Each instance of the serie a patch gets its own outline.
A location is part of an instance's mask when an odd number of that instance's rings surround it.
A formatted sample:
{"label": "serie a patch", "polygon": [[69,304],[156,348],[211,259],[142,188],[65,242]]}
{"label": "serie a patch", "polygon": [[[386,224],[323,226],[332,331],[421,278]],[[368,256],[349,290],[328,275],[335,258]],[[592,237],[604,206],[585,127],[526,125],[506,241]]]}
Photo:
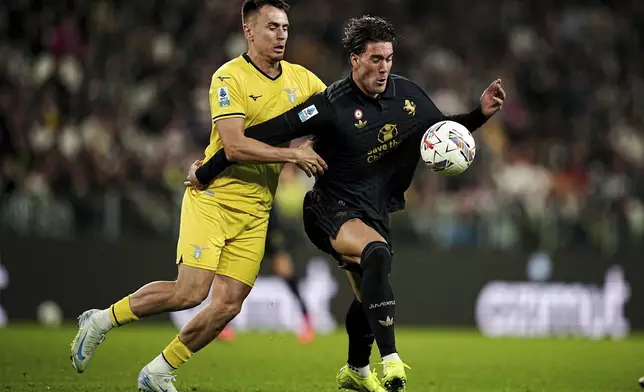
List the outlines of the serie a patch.
{"label": "serie a patch", "polygon": [[298,117],[300,118],[301,122],[305,122],[318,114],[318,111],[315,105],[310,105],[298,113]]}
{"label": "serie a patch", "polygon": [[218,88],[219,106],[222,107],[227,107],[231,105],[230,97],[228,91],[227,87],[220,87]]}

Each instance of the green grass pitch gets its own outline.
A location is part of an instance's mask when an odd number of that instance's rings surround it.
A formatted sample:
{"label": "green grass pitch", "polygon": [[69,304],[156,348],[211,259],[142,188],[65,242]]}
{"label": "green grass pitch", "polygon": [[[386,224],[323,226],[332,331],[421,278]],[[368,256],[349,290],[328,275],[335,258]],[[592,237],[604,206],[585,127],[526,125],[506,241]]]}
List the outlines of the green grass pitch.
{"label": "green grass pitch", "polygon": [[[408,391],[449,392],[503,391],[522,392],[557,392],[572,391],[595,392],[639,391],[638,378],[644,375],[644,336],[636,335],[625,341],[594,341],[571,339],[551,340],[487,339],[472,331],[399,328],[397,336],[400,354],[412,368],[408,373]],[[85,374],[75,374],[69,359],[69,345],[77,329],[71,325],[56,329],[46,329],[31,325],[15,325],[0,330],[0,392],[57,391],[136,391],[137,372],[172,339],[176,332],[169,325],[139,324],[112,331],[97,351]],[[215,342],[200,352],[178,371],[177,388],[182,392],[242,392],[283,392],[336,391],[335,374],[346,360],[346,339],[342,330],[337,333],[320,337],[310,346],[300,346],[293,335],[274,333],[240,334],[236,341],[228,343]],[[374,349],[373,363],[377,361],[377,349]]]}

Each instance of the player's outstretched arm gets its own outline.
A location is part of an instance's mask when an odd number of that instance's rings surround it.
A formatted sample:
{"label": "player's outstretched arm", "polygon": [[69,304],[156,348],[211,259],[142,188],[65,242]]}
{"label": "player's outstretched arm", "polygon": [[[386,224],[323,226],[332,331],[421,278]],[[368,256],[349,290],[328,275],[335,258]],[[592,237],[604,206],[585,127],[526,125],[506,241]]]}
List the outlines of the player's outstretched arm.
{"label": "player's outstretched arm", "polygon": [[449,120],[454,121],[461,124],[467,128],[471,132],[473,132],[482,126],[489,119],[483,113],[480,105],[469,113],[458,114],[454,115],[444,115],[442,120]]}
{"label": "player's outstretched arm", "polygon": [[260,124],[255,125],[246,129],[245,134],[246,136],[271,145],[277,145],[294,140],[307,135],[318,135],[333,124],[334,118],[333,110],[324,92],[312,96],[304,102],[298,105],[286,112],[272,119]]}
{"label": "player's outstretched arm", "polygon": [[[268,148],[278,149],[270,145],[278,145],[308,135],[318,135],[327,127],[331,126],[334,118],[332,108],[324,94],[320,93],[313,96],[303,103],[284,113],[268,121],[248,128],[244,133],[243,138],[239,143],[250,140],[250,145],[262,145]],[[237,144],[235,152],[229,153],[226,149],[226,145],[222,135],[222,142],[224,142],[224,149],[219,150],[213,157],[195,169],[194,177],[203,185],[208,184],[224,170],[234,163],[249,162],[246,158],[248,155],[239,154],[244,148],[237,147],[244,144]],[[280,150],[289,150],[296,157],[295,161],[276,161],[295,163],[309,175],[318,174],[327,169],[326,163],[314,152],[309,143],[297,148],[284,148]],[[255,162],[275,162],[262,160],[261,156],[255,155]],[[318,165],[306,161],[315,157]]]}
{"label": "player's outstretched arm", "polygon": [[[186,181],[184,181],[184,185],[191,186],[199,189],[203,189],[228,167],[236,163],[229,160],[226,156],[225,150],[222,148],[213,155],[209,160],[202,164],[201,160],[194,162],[190,168],[188,176]],[[304,159],[297,159],[296,164],[310,177],[316,174],[320,174],[328,168],[325,161],[316,154],[309,141],[296,148],[293,148],[298,156],[310,157],[311,162],[308,162]]]}
{"label": "player's outstretched arm", "polygon": [[234,163],[227,159],[224,149],[219,149],[209,160],[202,164],[199,160],[190,167],[187,181],[183,184],[203,188],[219,175],[223,171]]}
{"label": "player's outstretched arm", "polygon": [[248,137],[244,133],[244,118],[231,118],[217,121],[216,126],[223,146],[223,150],[227,160],[235,162],[258,163],[295,163],[298,159],[295,149],[274,147],[270,145]]}

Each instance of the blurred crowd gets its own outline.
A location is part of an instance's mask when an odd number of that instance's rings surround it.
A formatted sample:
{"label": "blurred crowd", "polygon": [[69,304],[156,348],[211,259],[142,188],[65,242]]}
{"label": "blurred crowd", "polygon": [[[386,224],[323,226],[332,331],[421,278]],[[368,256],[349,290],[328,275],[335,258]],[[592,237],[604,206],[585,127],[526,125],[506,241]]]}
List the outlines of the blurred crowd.
{"label": "blurred crowd", "polygon": [[[500,76],[508,95],[503,111],[476,134],[477,154],[474,165],[461,176],[446,179],[419,166],[413,186],[409,191],[407,212],[393,215],[394,232],[407,241],[434,240],[437,244],[543,248],[590,246],[609,251],[642,237],[644,229],[644,110],[644,36],[644,2],[635,0],[591,1],[520,0],[427,2],[419,0],[293,1],[287,60],[306,66],[328,84],[348,74],[347,59],[341,47],[342,27],[347,18],[368,13],[390,18],[403,38],[397,47],[393,71],[420,83],[444,113],[470,111],[489,82]],[[246,49],[240,25],[240,0],[153,0],[138,2],[95,0],[72,0],[49,2],[33,0],[4,0],[0,6],[0,225],[4,231],[57,237],[76,236],[167,236],[176,234],[184,178],[190,163],[202,157],[211,130],[207,91],[211,75],[222,64]],[[297,225],[303,194],[311,185],[310,179],[287,165],[277,199],[281,214]]]}

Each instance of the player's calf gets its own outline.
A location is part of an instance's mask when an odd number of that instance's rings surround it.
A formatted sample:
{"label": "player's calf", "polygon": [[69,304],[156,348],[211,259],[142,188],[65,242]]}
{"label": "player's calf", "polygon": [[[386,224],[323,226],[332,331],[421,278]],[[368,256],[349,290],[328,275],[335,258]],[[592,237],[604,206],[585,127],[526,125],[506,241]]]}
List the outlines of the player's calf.
{"label": "player's calf", "polygon": [[389,283],[389,276],[391,269],[391,251],[389,245],[384,242],[375,241],[370,243],[364,248],[361,263],[363,270],[360,289],[362,300],[363,309],[370,324],[383,359],[388,355],[396,353],[394,328],[395,310],[395,301],[393,291]]}
{"label": "player's calf", "polygon": [[189,323],[185,325],[181,331],[180,337],[194,353],[204,347],[217,337],[231,320],[235,318],[241,310],[243,301],[250,291],[250,287],[244,285],[238,281],[241,289],[245,291],[242,296],[232,295],[224,291],[220,293],[218,285],[215,284],[212,301],[193,318]]}
{"label": "player's calf", "polygon": [[349,341],[347,365],[352,370],[359,375],[365,377],[369,374],[369,362],[374,341],[374,336],[361,304],[356,298],[354,298],[347,312],[345,320],[345,326]]}
{"label": "player's calf", "polygon": [[[161,386],[164,379],[172,375],[174,371],[187,362],[193,355],[215,339],[223,329],[241,310],[242,303],[252,289],[244,283],[228,277],[216,275],[213,282],[212,301],[183,327],[179,335],[175,337],[165,349],[144,368],[141,374],[154,381],[156,376]],[[142,389],[148,391],[158,391],[153,389]],[[139,379],[139,387],[141,387],[141,379]]]}
{"label": "player's calf", "polygon": [[199,305],[207,297],[214,275],[213,271],[190,267],[180,264],[177,281],[160,281],[147,284],[131,295],[127,296],[105,309],[100,310],[95,309],[84,312],[79,318],[79,330],[71,345],[71,357],[73,366],[79,374],[85,371],[96,347],[104,340],[106,334],[114,327],[119,327],[144,317],[172,310],[180,310]]}
{"label": "player's calf", "polygon": [[361,264],[363,271],[360,288],[363,306],[365,313],[375,337],[383,362],[384,373],[383,384],[387,391],[394,392],[405,391],[407,379],[405,372],[406,365],[401,360],[396,350],[394,329],[395,309],[395,298],[389,282],[389,275],[391,271],[391,250],[388,244],[376,241],[368,244],[364,249],[361,259]]}
{"label": "player's calf", "polygon": [[184,264],[179,264],[178,275],[176,281],[170,282],[154,282],[144,286],[130,296],[130,307],[128,311],[140,318],[170,311],[175,311],[187,309],[197,306],[203,302],[209,294],[215,273],[214,271],[188,266]]}

